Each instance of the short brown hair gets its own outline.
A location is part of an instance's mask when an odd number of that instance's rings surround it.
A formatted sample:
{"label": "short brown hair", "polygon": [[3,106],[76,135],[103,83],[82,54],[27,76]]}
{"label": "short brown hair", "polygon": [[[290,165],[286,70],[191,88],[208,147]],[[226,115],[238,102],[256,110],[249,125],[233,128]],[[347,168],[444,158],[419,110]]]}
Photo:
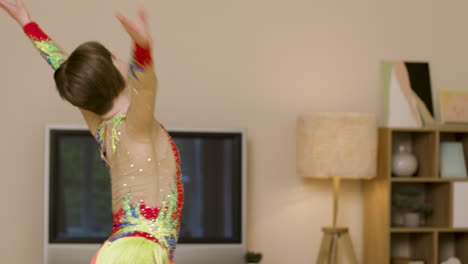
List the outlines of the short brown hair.
{"label": "short brown hair", "polygon": [[112,107],[113,101],[125,87],[125,82],[123,77],[117,68],[113,64],[111,52],[98,42],[87,42],[80,45],[56,71],[54,77],[58,91],[61,97],[77,107],[91,111],[99,115],[107,113]]}

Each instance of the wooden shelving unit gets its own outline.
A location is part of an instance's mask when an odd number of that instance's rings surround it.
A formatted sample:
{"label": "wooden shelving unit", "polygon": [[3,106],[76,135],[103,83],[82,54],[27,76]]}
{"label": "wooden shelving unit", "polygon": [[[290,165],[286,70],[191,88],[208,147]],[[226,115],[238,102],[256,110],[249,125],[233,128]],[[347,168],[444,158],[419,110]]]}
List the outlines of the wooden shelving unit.
{"label": "wooden shelving unit", "polygon": [[[424,260],[426,264],[438,264],[450,256],[456,256],[464,263],[468,263],[468,222],[466,228],[453,228],[453,186],[458,182],[468,182],[468,179],[449,179],[440,177],[439,168],[439,155],[440,143],[446,141],[456,141],[463,142],[466,160],[468,157],[468,126],[441,126],[428,128],[382,128],[379,132],[379,139],[378,176],[372,180],[365,182],[364,249],[364,264],[391,264],[391,257],[404,257]],[[412,228],[395,225],[392,221],[395,212],[392,207],[392,196],[396,190],[406,186],[410,186],[424,190],[424,200],[432,205],[434,211],[425,217],[423,226]],[[413,151],[418,160],[419,166],[417,173],[412,177],[396,177],[392,175],[391,169],[394,140],[403,136],[411,138]],[[468,209],[468,192],[467,194],[467,211]]]}

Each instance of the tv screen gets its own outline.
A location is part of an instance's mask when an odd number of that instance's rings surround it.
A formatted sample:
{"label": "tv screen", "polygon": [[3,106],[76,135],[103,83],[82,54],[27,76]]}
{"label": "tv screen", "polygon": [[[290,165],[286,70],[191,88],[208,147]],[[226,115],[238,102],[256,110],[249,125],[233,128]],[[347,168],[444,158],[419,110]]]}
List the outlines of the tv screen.
{"label": "tv screen", "polygon": [[[179,243],[242,243],[242,133],[169,131],[179,149],[181,155],[182,177],[185,189],[185,201]],[[95,140],[87,130],[50,129],[49,166],[49,243],[102,243],[109,237],[112,224],[110,177],[106,165],[101,159]]]}

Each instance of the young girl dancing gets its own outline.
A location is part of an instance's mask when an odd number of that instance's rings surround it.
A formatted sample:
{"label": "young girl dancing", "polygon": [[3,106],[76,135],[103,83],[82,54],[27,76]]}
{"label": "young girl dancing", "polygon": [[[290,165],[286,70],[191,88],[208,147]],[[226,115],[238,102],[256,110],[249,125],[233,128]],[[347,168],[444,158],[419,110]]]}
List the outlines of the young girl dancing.
{"label": "young girl dancing", "polygon": [[54,77],[57,89],[61,97],[80,109],[92,135],[96,138],[103,160],[108,164],[111,176],[112,194],[113,226],[111,235],[96,254],[90,263],[103,264],[161,264],[174,263],[174,252],[178,236],[184,196],[181,178],[180,159],[175,143],[160,123],[154,118],[155,100],[157,89],[157,82],[151,54],[151,39],[145,12],[140,8],[137,20],[130,20],[120,14],[116,16],[133,40],[133,57],[128,66],[97,42],[87,42],[81,45],[68,56],[36,23],[31,21],[27,9],[21,0],[16,0],[15,4],[0,0],[0,6],[20,25],[35,47],[55,72]]}

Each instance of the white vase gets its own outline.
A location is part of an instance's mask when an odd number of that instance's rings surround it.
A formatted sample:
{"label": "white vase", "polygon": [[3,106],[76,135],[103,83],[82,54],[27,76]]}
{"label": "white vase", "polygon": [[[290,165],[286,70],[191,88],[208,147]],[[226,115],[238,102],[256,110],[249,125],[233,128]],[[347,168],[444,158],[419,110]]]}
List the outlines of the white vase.
{"label": "white vase", "polygon": [[440,264],[460,264],[462,263],[458,258],[454,257],[450,257],[450,258]]}
{"label": "white vase", "polygon": [[395,176],[400,177],[412,177],[417,170],[418,166],[418,162],[415,156],[411,151],[411,147],[401,144],[403,145],[399,145],[397,151],[393,154],[392,161],[392,172]]}
{"label": "white vase", "polygon": [[405,213],[404,216],[404,225],[407,227],[419,227],[420,223],[420,214],[418,213]]}

